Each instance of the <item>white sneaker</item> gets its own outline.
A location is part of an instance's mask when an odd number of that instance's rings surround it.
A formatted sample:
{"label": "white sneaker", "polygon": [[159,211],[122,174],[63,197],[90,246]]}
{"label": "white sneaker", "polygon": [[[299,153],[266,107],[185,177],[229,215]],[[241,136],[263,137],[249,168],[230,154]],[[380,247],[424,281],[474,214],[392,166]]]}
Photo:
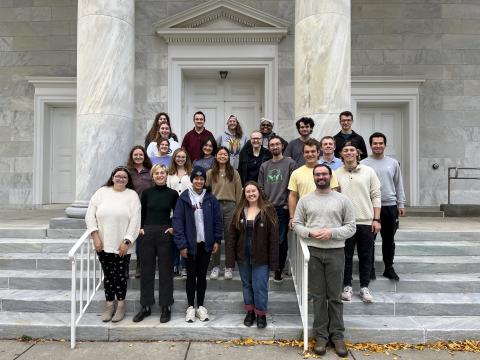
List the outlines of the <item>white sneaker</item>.
{"label": "white sneaker", "polygon": [[345,286],[342,293],[342,300],[347,301],[351,301],[353,292],[353,290],[351,286]]}
{"label": "white sneaker", "polygon": [[219,267],[214,267],[211,272],[210,276],[210,280],[217,280],[219,276],[219,271],[220,271]]}
{"label": "white sneaker", "polygon": [[373,303],[373,296],[371,295],[369,290],[368,287],[364,287],[362,288],[361,288],[359,293],[361,298],[363,302],[368,303]]}
{"label": "white sneaker", "polygon": [[208,321],[209,319],[208,312],[206,308],[200,305],[196,311],[196,317],[198,317],[200,321]]}
{"label": "white sneaker", "polygon": [[225,280],[231,280],[233,278],[232,269],[230,268],[225,268],[224,277]]}
{"label": "white sneaker", "polygon": [[195,308],[192,306],[191,306],[187,308],[186,312],[186,316],[185,318],[186,322],[192,323],[195,322]]}
{"label": "white sneaker", "polygon": [[187,270],[186,268],[182,268],[180,274],[182,277],[187,277]]}

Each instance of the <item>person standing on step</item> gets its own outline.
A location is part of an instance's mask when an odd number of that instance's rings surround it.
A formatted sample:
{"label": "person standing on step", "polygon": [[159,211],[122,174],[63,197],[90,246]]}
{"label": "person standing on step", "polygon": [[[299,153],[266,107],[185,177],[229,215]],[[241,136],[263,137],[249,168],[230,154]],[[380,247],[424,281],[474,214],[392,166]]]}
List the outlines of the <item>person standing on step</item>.
{"label": "person standing on step", "polygon": [[[101,318],[103,322],[119,322],[124,318],[126,309],[125,300],[127,289],[127,281],[129,277],[130,254],[134,250],[132,245],[139,234],[141,205],[138,195],[135,191],[131,175],[127,168],[121,165],[113,170],[107,182],[101,188],[96,191],[90,200],[86,214],[85,221],[104,274],[104,287],[106,302],[106,307]],[[115,300],[118,302],[115,310]]]}
{"label": "person standing on step", "polygon": [[335,156],[335,151],[336,147],[335,140],[332,136],[324,136],[320,141],[320,146],[322,153],[318,161],[318,164],[326,164],[334,171],[343,166],[343,161]]}
{"label": "person standing on step", "polygon": [[[127,162],[127,166],[132,178],[134,187],[140,199],[144,190],[152,186],[152,179],[150,174],[150,170],[152,166],[152,163],[147,155],[144,147],[140,145],[136,145],[131,150]],[[140,234],[135,242],[137,260],[136,261],[136,265],[135,278],[139,278],[141,271],[140,248],[142,235]]]}
{"label": "person standing on step", "polygon": [[262,134],[258,131],[253,131],[250,136],[250,146],[245,146],[240,153],[239,164],[238,171],[240,175],[242,185],[249,181],[258,181],[258,176],[261,164],[272,158],[270,151],[262,146]]}
{"label": "person standing on step", "polygon": [[[312,118],[308,117],[303,117],[296,121],[296,127],[298,132],[300,136],[296,139],[289,142],[284,152],[284,156],[292,158],[297,164],[297,166],[301,166],[305,164],[305,159],[303,155],[303,145],[307,140],[311,139],[311,135],[315,124]],[[316,142],[318,140],[312,139]]]}
{"label": "person standing on step", "polygon": [[[221,146],[217,150],[215,157],[214,165],[212,169],[207,171],[207,186],[211,188],[213,194],[220,204],[223,228],[222,233],[223,238],[225,242],[236,205],[240,201],[242,194],[242,188],[239,173],[230,165],[229,152],[226,147]],[[213,254],[213,267],[210,276],[210,280],[217,280],[219,276],[221,255],[221,248],[219,251]],[[233,276],[231,267],[226,266],[224,272],[224,280],[231,280]]]}
{"label": "person standing on step", "polygon": [[314,317],[313,330],[316,342],[314,348],[314,352],[320,355],[325,355],[327,343],[331,341],[337,354],[342,357],[346,357],[348,353],[344,341],[343,305],[341,296],[343,284],[343,274],[345,258],[344,252],[345,240],[355,234],[355,217],[353,207],[349,199],[344,195],[330,189],[330,183],[332,176],[332,171],[326,164],[317,164],[313,170],[316,190],[300,199],[297,205],[293,224],[294,230],[307,244],[310,252],[309,271],[309,292],[313,300],[313,309]]}
{"label": "person standing on step", "polygon": [[355,143],[360,153],[360,161],[368,156],[366,146],[363,137],[352,130],[353,118],[353,114],[349,111],[345,111],[339,114],[339,122],[341,127],[341,131],[337,133],[334,137],[336,145],[335,155],[338,159],[341,157],[340,153],[343,146],[346,141],[351,141]]}
{"label": "person standing on step", "polygon": [[345,256],[344,289],[342,295],[342,299],[346,301],[350,301],[352,297],[352,271],[354,250],[356,244],[359,261],[360,295],[363,302],[368,303],[373,302],[373,297],[368,289],[372,265],[372,258],[375,235],[380,232],[381,226],[380,214],[381,210],[381,201],[380,182],[373,169],[363,164],[359,163],[360,155],[357,144],[351,141],[345,142],[341,151],[344,166],[335,171],[340,187],[340,191],[349,198],[353,205],[355,214],[356,228],[355,234],[345,241]]}
{"label": "person standing on step", "polygon": [[193,166],[199,166],[203,168],[207,171],[212,168],[214,164],[215,156],[217,149],[217,144],[216,140],[212,137],[208,137],[204,139],[200,145],[201,149],[200,154],[201,152],[200,158],[193,162]]}
{"label": "person standing on step", "polygon": [[[175,150],[172,156],[172,162],[168,170],[167,185],[170,188],[178,192],[179,197],[183,191],[187,190],[189,186],[191,186],[190,176],[192,171],[192,165],[188,155],[185,149],[181,148]],[[173,267],[174,275],[180,275],[183,277],[187,276],[186,264],[184,258],[180,256],[180,254],[176,246],[174,246],[173,253]]]}
{"label": "person standing on step", "polygon": [[[187,270],[186,289],[188,304],[186,312],[186,322],[194,322],[197,316],[201,322],[209,320],[208,310],[203,306],[207,284],[206,277],[211,254],[219,251],[222,237],[222,224],[220,206],[216,198],[205,189],[206,179],[206,174],[204,169],[200,167],[195,167],[192,172],[191,177],[192,186],[182,193],[176,205],[173,217],[174,239],[182,257],[186,259]],[[195,310],[195,294],[197,301],[197,310]]]}
{"label": "person standing on step", "polygon": [[180,147],[179,143],[173,139],[170,124],[166,121],[162,121],[164,122],[160,122],[159,129],[157,134],[153,141],[149,143],[148,148],[147,146],[146,151],[149,157],[152,158],[160,155],[158,147],[159,147],[159,142],[163,139],[167,139],[169,143],[169,148],[170,152],[167,154],[171,155],[173,151],[174,151]]}
{"label": "person standing on step", "polygon": [[240,152],[248,140],[247,136],[244,135],[243,130],[236,116],[231,114],[227,120],[226,127],[225,131],[218,137],[217,142],[219,146],[224,146],[229,149],[230,157],[230,162],[233,168],[236,170],[238,169],[239,160],[239,156]]}
{"label": "person standing on step", "polygon": [[387,143],[386,136],[378,131],[370,135],[369,142],[373,154],[360,162],[374,169],[381,183],[381,212],[380,216],[382,223],[380,234],[382,238],[382,252],[385,268],[383,276],[393,280],[398,281],[399,277],[393,268],[395,249],[394,237],[399,224],[398,216],[405,216],[405,196],[400,166],[398,161],[384,154]]}
{"label": "person standing on step", "polygon": [[201,152],[201,145],[204,139],[214,135],[205,128],[205,124],[206,120],[204,113],[201,111],[196,111],[193,118],[194,124],[194,128],[188,132],[184,137],[181,147],[187,151],[192,162],[200,158]]}
{"label": "person standing on step", "polygon": [[179,196],[177,192],[166,185],[168,170],[164,165],[154,165],[151,170],[151,175],[155,185],[143,192],[141,199],[141,228],[140,232],[144,235],[141,249],[142,269],[140,281],[141,285],[140,298],[141,310],[133,317],[133,322],[139,322],[151,314],[151,307],[155,302],[154,294],[155,282],[155,273],[158,265],[159,285],[159,295],[158,302],[161,308],[160,323],[167,323],[171,317],[171,306],[173,302],[173,259],[172,255],[174,246],[172,236],[173,231],[171,219],[171,213],[174,209]]}
{"label": "person standing on step", "polygon": [[[157,113],[152,124],[152,125],[145,138],[145,149],[147,149],[150,143],[154,141],[160,131],[160,125],[165,122],[170,126],[170,119],[168,114],[164,112],[159,112],[161,113]],[[174,140],[174,141],[178,143],[178,138],[175,133],[172,132],[170,127],[170,132],[168,138],[170,138]],[[156,145],[154,149],[155,151],[156,149]]]}
{"label": "person standing on step", "polygon": [[298,165],[293,159],[282,155],[283,147],[280,137],[272,136],[269,142],[269,149],[272,155],[272,159],[262,164],[260,168],[258,182],[261,189],[267,200],[273,204],[275,208],[278,220],[279,237],[278,241],[279,245],[279,267],[275,272],[274,281],[278,282],[282,281],[282,274],[286,262],[288,250],[288,226],[289,222],[288,199],[288,185],[291,174]]}
{"label": "person standing on step", "polygon": [[245,185],[241,199],[235,211],[226,242],[226,266],[233,267],[236,261],[238,265],[242,282],[244,306],[247,313],[243,323],[250,328],[257,319],[257,328],[262,329],[267,326],[266,313],[267,312],[269,272],[278,270],[278,225],[276,213],[274,207],[264,199],[259,184],[253,181],[249,181]]}
{"label": "person standing on step", "polygon": [[150,157],[152,164],[157,165],[157,164],[162,165],[163,165],[168,168],[170,166],[172,159],[171,152],[169,146],[169,140],[167,139],[161,139],[159,140],[158,141],[158,156],[155,155]]}

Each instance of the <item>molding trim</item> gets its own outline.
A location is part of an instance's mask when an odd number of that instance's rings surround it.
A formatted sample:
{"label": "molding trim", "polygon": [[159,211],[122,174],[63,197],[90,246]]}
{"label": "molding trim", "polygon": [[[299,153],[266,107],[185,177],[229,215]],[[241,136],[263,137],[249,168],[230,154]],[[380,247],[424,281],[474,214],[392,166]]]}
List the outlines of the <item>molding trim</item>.
{"label": "molding trim", "polygon": [[[289,22],[233,0],[211,0],[180,13],[174,15],[153,24],[156,33],[168,43],[179,44],[183,43],[234,44],[272,44],[280,42],[282,38],[287,35]],[[221,26],[215,26],[215,22],[222,22]]]}
{"label": "molding trim", "polygon": [[35,89],[34,100],[34,138],[33,161],[33,177],[32,200],[32,206],[37,207],[50,202],[50,199],[46,198],[44,190],[45,184],[44,180],[49,177],[44,175],[45,165],[45,131],[50,130],[49,121],[49,114],[48,109],[52,106],[76,106],[76,77],[27,77],[28,83],[33,85]]}
{"label": "molding trim", "polygon": [[409,174],[408,189],[409,197],[407,200],[410,206],[419,206],[419,135],[419,88],[425,81],[425,79],[417,78],[387,77],[352,77],[352,112],[356,115],[359,104],[363,104],[394,103],[407,106],[407,112],[408,144],[403,143],[403,146],[408,146],[408,169]]}

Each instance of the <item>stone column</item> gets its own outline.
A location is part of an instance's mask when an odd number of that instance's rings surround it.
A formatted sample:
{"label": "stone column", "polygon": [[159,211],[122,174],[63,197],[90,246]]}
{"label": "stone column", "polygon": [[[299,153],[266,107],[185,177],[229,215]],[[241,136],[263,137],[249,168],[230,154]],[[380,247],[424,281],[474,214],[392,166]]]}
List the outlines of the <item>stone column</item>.
{"label": "stone column", "polygon": [[295,35],[295,119],[305,116],[311,117],[316,121],[313,136],[318,139],[323,136],[336,134],[340,129],[338,118],[339,113],[345,110],[350,110],[351,102],[351,23],[350,0],[296,0]]}
{"label": "stone column", "polygon": [[77,70],[77,118],[76,171],[76,198],[74,204],[65,211],[69,217],[84,217],[90,197],[108,178],[114,167],[124,165],[134,141],[134,59],[135,55],[134,34],[135,4],[134,0],[78,0]]}

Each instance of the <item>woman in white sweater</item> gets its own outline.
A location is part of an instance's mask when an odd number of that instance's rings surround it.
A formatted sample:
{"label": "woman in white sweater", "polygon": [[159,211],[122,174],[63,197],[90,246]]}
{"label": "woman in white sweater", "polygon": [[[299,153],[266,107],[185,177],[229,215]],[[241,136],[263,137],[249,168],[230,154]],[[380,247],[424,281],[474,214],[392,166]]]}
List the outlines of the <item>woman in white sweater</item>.
{"label": "woman in white sweater", "polygon": [[[104,286],[106,301],[106,307],[101,320],[105,322],[117,322],[123,319],[125,314],[125,299],[127,288],[127,280],[129,276],[129,269],[130,255],[134,248],[132,245],[139,233],[140,226],[141,206],[138,195],[134,190],[132,178],[126,167],[121,166],[114,169],[105,185],[98,189],[92,197],[85,218],[87,228],[91,235],[95,249],[104,273]],[[117,302],[116,311],[114,304],[115,298]]]}

